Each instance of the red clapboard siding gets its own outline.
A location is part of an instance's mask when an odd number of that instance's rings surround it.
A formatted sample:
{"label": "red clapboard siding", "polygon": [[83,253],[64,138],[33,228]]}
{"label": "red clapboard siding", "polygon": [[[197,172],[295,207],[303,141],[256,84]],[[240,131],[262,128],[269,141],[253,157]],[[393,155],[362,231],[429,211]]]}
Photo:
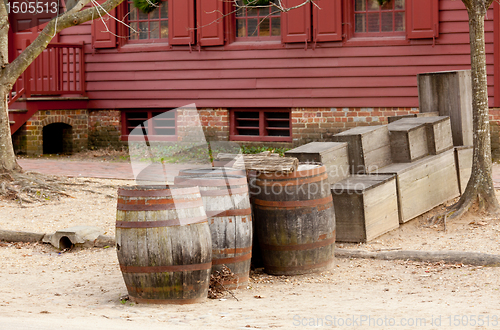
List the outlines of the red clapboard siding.
{"label": "red clapboard siding", "polygon": [[[189,72],[179,71],[156,71],[153,78],[150,71],[127,71],[115,72],[111,71],[93,72],[87,74],[87,79],[104,81],[143,80],[159,81],[168,80],[196,80],[201,79],[205,80],[232,79],[236,79],[240,78],[242,74],[248,78],[264,78],[268,77],[279,78],[313,78],[334,77],[338,78],[343,77],[372,77],[415,76],[419,73],[436,71],[462,70],[467,69],[469,65],[467,64],[462,67],[454,66],[424,66],[401,69],[404,67],[376,68],[377,67],[365,68],[352,67],[350,68],[324,68],[319,74],[315,68],[283,69],[274,69],[271,77],[269,70],[262,69],[254,70],[194,70]],[[488,74],[493,76],[493,66],[488,67]],[[101,76],[107,73],[106,77]]]}
{"label": "red clapboard siding", "polygon": [[[318,42],[314,51],[311,44],[305,51],[305,38],[301,38],[300,45],[289,44],[283,47],[278,43],[265,49],[245,49],[243,43],[205,48],[190,52],[188,47],[176,46],[171,50],[163,46],[148,45],[147,51],[141,51],[141,47],[126,45],[120,48],[107,50],[97,50],[92,55],[92,49],[86,47],[86,76],[90,107],[99,109],[152,108],[172,108],[195,102],[198,107],[311,107],[418,107],[416,74],[435,71],[461,70],[470,68],[470,57],[468,19],[463,3],[459,0],[439,0],[439,35],[433,47],[433,38],[398,42],[399,44],[364,43]],[[485,26],[490,100],[493,100],[493,28],[493,11],[489,10]],[[61,34],[65,41],[74,38],[90,43],[90,26],[83,26]]]}

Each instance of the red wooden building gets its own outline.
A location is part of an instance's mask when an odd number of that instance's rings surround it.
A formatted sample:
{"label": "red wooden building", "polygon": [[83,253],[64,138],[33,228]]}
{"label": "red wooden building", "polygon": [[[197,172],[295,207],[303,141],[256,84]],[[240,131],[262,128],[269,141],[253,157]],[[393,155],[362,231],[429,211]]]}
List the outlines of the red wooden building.
{"label": "red wooden building", "polygon": [[[164,0],[159,8],[148,15],[135,10],[132,1],[126,1],[110,14],[127,24],[106,18],[64,30],[16,84],[16,91],[11,100],[11,118],[17,150],[35,154],[52,151],[73,151],[90,146],[101,147],[126,141],[131,127],[143,120],[177,107],[195,103],[207,133],[212,139],[300,144],[313,140],[326,140],[333,134],[353,126],[385,123],[388,116],[418,111],[417,73],[470,69],[470,55],[467,11],[460,0],[390,0],[381,5],[375,0],[315,0],[316,6],[310,3],[287,13],[280,13],[271,8],[235,10],[234,2],[225,0]],[[496,3],[489,11],[486,23],[486,43],[490,107],[500,107],[500,6]],[[168,139],[175,139],[186,116],[178,113],[169,118],[152,122],[149,133]],[[12,57],[38,33],[35,29],[12,34]],[[300,4],[303,0],[284,0],[288,7]],[[492,118],[496,119],[497,110],[492,109]],[[65,143],[57,145],[61,135]]]}

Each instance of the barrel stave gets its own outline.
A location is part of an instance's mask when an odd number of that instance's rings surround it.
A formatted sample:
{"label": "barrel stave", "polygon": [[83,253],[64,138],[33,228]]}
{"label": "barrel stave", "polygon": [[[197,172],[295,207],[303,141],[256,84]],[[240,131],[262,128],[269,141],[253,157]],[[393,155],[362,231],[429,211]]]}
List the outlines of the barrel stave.
{"label": "barrel stave", "polygon": [[227,266],[236,276],[236,280],[222,283],[224,286],[231,289],[246,284],[249,278],[252,238],[252,220],[248,190],[245,177],[236,175],[220,176],[215,175],[210,177],[204,176],[197,177],[193,176],[175,177],[175,185],[186,186],[199,186],[204,206],[209,219],[209,224],[212,241],[212,272],[220,271],[223,265]]}
{"label": "barrel stave", "polygon": [[332,197],[324,166],[318,166],[313,169],[286,174],[277,173],[271,174],[263,174],[256,176],[255,185],[259,188],[253,199],[253,208],[256,233],[262,253],[261,254],[266,272],[277,275],[290,275],[303,274],[328,268],[333,263],[335,235],[335,218]]}
{"label": "barrel stave", "polygon": [[[131,300],[143,303],[175,303],[179,304],[196,302],[205,300],[208,292],[211,262],[211,241],[210,232],[202,204],[199,192],[194,194],[190,191],[177,190],[178,195],[176,199],[180,200],[182,204],[172,203],[171,191],[167,189],[163,197],[159,191],[151,191],[152,196],[127,196],[130,192],[125,191],[123,196],[119,196],[116,233],[118,258],[122,272]],[[144,206],[165,205],[167,209],[142,210],[138,211],[124,209]]]}

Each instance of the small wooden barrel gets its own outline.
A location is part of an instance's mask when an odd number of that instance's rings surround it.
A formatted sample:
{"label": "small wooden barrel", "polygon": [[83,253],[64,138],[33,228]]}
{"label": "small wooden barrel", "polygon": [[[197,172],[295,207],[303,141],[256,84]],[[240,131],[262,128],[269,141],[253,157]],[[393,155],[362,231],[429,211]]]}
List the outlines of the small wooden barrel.
{"label": "small wooden barrel", "polygon": [[116,238],[118,259],[130,299],[137,303],[182,304],[200,302],[207,298],[209,285],[212,253],[210,231],[198,188],[177,188],[166,186],[137,186],[118,188],[118,197],[116,231]]}
{"label": "small wooden barrel", "polygon": [[292,173],[281,173],[259,174],[256,178],[256,184],[258,193],[253,199],[253,208],[256,232],[261,249],[265,272],[276,275],[293,275],[304,274],[323,270],[331,266],[334,259],[335,229],[335,216],[331,192],[325,165],[299,165],[297,171]]}
{"label": "small wooden barrel", "polygon": [[206,167],[208,168],[203,168],[187,169],[179,171],[178,176],[196,176],[194,177],[203,176],[218,176],[237,175],[244,176],[246,175],[246,171],[229,167]]}
{"label": "small wooden barrel", "polygon": [[198,186],[208,218],[212,239],[212,272],[219,271],[225,264],[236,276],[235,281],[222,283],[227,288],[232,289],[245,286],[249,278],[250,264],[252,245],[252,221],[246,176],[235,176],[185,177],[179,176],[174,179],[174,185],[179,186]]}

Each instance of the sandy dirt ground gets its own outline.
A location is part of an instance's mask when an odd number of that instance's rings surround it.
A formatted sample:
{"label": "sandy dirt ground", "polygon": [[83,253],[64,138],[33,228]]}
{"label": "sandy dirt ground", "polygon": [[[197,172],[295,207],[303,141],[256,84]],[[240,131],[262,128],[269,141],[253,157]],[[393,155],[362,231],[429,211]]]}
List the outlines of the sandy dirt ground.
{"label": "sandy dirt ground", "polygon": [[[286,277],[269,276],[260,272],[253,273],[248,287],[234,291],[237,300],[230,296],[193,305],[157,305],[135,304],[119,299],[127,292],[120,272],[115,247],[100,249],[76,249],[63,253],[45,244],[0,243],[0,329],[273,329],[313,328],[318,329],[418,329],[500,329],[500,268],[403,261],[388,261],[353,259],[338,259],[330,270],[318,274]],[[2,229],[49,233],[76,225],[87,225],[100,227],[113,237],[116,208],[116,188],[120,185],[130,185],[132,181],[102,180],[77,178],[72,180],[76,187],[83,187],[70,193],[72,197],[22,207],[11,202],[0,201],[0,221]],[[427,228],[427,214],[412,221],[368,244],[338,244],[337,247],[375,251],[396,249],[436,251],[441,250],[471,251],[500,254],[499,236],[500,220],[477,215],[448,223],[446,233],[443,226]]]}

